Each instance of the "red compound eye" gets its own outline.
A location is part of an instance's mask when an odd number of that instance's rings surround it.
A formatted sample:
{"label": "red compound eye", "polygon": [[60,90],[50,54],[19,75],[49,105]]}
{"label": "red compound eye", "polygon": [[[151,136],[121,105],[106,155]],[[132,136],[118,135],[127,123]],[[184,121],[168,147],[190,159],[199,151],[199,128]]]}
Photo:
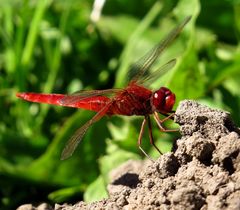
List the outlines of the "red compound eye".
{"label": "red compound eye", "polygon": [[155,110],[161,113],[167,113],[171,112],[175,102],[175,94],[171,92],[168,88],[164,87],[161,87],[161,88],[153,93],[152,100],[153,110]]}

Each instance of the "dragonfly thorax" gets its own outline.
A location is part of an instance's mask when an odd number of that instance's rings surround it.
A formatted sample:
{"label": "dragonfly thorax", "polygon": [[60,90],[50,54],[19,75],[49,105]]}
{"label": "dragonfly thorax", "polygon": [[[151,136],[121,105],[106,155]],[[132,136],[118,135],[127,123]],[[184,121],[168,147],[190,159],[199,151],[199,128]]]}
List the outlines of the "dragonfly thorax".
{"label": "dragonfly thorax", "polygon": [[171,112],[173,107],[175,103],[175,94],[171,92],[168,88],[164,87],[161,87],[160,89],[154,92],[153,93],[151,99],[152,110],[153,112],[156,111],[162,113],[167,113]]}

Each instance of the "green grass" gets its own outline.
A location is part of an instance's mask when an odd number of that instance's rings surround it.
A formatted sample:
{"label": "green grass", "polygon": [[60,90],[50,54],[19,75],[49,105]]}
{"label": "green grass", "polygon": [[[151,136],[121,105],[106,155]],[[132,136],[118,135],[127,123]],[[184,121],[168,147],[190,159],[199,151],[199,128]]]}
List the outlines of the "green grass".
{"label": "green grass", "polygon": [[[239,0],[211,1],[204,0],[154,1],[107,1],[100,20],[95,26],[89,22],[93,2],[76,0],[66,1],[26,1],[12,0],[10,1],[0,1],[0,19],[1,23],[0,36],[0,158],[0,209],[13,209],[22,204],[32,202],[72,202],[83,199],[90,202],[106,196],[105,186],[108,181],[108,172],[125,160],[143,158],[136,145],[141,119],[137,117],[120,117],[104,118],[89,129],[83,140],[72,157],[65,161],[60,161],[60,154],[66,142],[76,129],[85,123],[94,114],[87,111],[61,107],[35,104],[22,101],[15,97],[15,93],[21,91],[55,93],[69,93],[82,89],[100,89],[125,86],[128,67],[161,40],[173,27],[187,16],[192,15],[191,20],[171,47],[167,49],[160,59],[162,64],[175,57],[178,61],[177,66],[155,82],[151,88],[156,88],[165,85],[177,94],[177,102],[175,108],[181,99],[194,99],[208,105],[229,111],[236,123],[240,125],[240,50],[239,46],[240,24],[240,4]],[[171,141],[176,135],[161,134],[154,125],[154,135],[160,148],[165,152],[171,150]],[[143,146],[153,158],[157,158],[158,154],[149,146],[147,135],[144,139]]]}

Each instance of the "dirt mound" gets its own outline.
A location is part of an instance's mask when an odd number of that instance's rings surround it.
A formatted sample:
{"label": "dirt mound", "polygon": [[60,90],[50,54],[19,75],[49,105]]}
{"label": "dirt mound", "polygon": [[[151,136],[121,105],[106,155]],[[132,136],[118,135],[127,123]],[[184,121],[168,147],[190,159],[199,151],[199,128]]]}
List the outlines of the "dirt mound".
{"label": "dirt mound", "polygon": [[240,143],[239,130],[235,127],[230,118],[228,113],[218,110],[212,109],[189,100],[186,100],[181,102],[176,112],[175,120],[180,126],[181,139],[177,140],[175,151],[164,154],[154,163],[148,162],[144,164],[140,161],[129,161],[112,172],[112,176],[114,180],[108,187],[110,198],[89,204],[81,202],[73,206],[61,205],[56,205],[54,210],[97,209],[178,209],[180,210],[185,209],[218,210],[223,209],[240,210]]}

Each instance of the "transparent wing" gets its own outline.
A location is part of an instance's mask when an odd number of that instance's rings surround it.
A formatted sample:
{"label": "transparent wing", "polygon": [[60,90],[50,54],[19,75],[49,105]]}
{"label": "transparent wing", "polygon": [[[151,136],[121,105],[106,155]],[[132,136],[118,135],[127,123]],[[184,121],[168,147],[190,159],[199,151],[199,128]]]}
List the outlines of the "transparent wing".
{"label": "transparent wing", "polygon": [[104,107],[87,122],[75,132],[75,134],[70,138],[65,147],[61,155],[61,160],[63,160],[69,158],[73,153],[78,145],[81,141],[88,128],[94,123],[102,118],[106,113],[108,109],[111,105],[113,101],[112,99],[108,104]]}
{"label": "transparent wing", "polygon": [[147,85],[147,86],[153,83],[156,79],[161,77],[163,75],[168,71],[174,67],[176,63],[176,59],[173,59],[171,60],[149,75],[144,76],[137,81],[137,84],[142,85]]}
{"label": "transparent wing", "polygon": [[87,98],[97,96],[101,96],[103,95],[111,97],[114,96],[122,90],[120,89],[108,89],[104,90],[82,90],[69,95],[67,95],[62,99],[60,101],[61,105],[66,106],[66,105],[70,105]]}
{"label": "transparent wing", "polygon": [[187,17],[167,35],[165,39],[164,39],[158,44],[154,47],[146,54],[142,57],[134,64],[131,67],[129,71],[129,76],[130,82],[133,82],[138,83],[138,80],[141,80],[142,77],[146,77],[146,76],[148,73],[148,71],[152,66],[156,60],[161,54],[167,46],[169,46],[172,42],[178,35],[182,30],[184,26],[188,23],[191,18],[190,16],[188,17]]}

